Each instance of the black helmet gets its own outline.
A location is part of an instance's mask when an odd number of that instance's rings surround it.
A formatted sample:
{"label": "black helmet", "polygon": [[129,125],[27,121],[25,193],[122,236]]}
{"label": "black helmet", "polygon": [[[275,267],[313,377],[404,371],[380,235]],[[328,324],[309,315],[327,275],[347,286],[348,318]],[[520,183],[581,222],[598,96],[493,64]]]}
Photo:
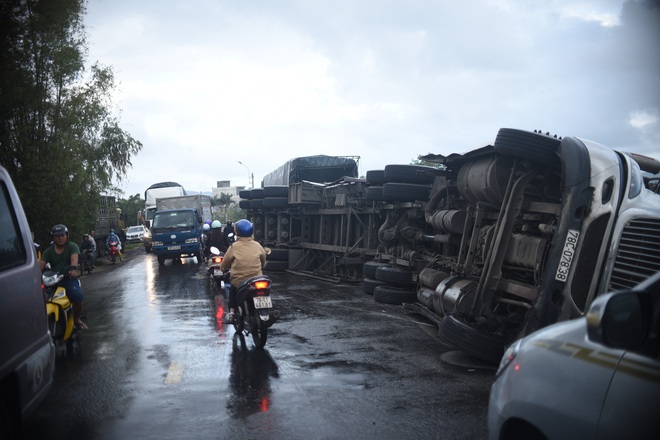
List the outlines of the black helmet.
{"label": "black helmet", "polygon": [[253,224],[246,219],[242,219],[236,222],[235,227],[236,232],[239,237],[248,237],[252,236],[253,232]]}
{"label": "black helmet", "polygon": [[68,237],[69,232],[67,227],[65,225],[61,224],[57,224],[52,227],[51,232],[51,236],[60,235],[66,234]]}

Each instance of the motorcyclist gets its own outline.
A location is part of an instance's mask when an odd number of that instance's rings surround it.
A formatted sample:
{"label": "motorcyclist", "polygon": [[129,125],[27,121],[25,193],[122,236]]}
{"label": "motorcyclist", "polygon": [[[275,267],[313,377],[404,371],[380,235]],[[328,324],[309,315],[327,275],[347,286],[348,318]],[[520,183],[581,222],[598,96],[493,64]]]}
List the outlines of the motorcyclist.
{"label": "motorcyclist", "polygon": [[210,242],[210,238],[211,228],[209,224],[205,223],[203,224],[202,241],[204,249],[204,253],[203,255],[206,260],[210,257],[210,249],[211,245]]}
{"label": "motorcyclist", "polygon": [[230,234],[234,234],[234,227],[232,221],[227,221],[225,228],[223,229],[223,233],[227,247],[231,246],[233,239],[230,235]]}
{"label": "motorcyclist", "polygon": [[[68,266],[78,267],[80,250],[77,244],[69,241],[69,232],[67,227],[62,224],[55,224],[51,230],[51,237],[53,242],[43,253],[39,262],[41,272],[45,269],[46,264],[50,263],[50,269],[57,272],[61,272]],[[61,282],[72,305],[74,322],[77,328],[82,329],[88,328],[85,323],[81,321],[81,314],[83,306],[83,292],[79,281],[77,275],[76,269],[71,269],[66,275],[63,281]]]}
{"label": "motorcyclist", "polygon": [[[93,253],[95,250],[95,243],[90,240],[89,234],[84,234],[81,242],[79,246],[80,251],[83,258],[91,258],[92,268],[94,268],[94,262]],[[89,255],[85,255],[85,251],[90,251]]]}
{"label": "motorcyclist", "polygon": [[227,247],[222,230],[221,226],[221,222],[218,220],[214,220],[211,225],[210,243],[209,246],[214,246],[219,249],[219,251],[223,253],[227,251]]}
{"label": "motorcyclist", "polygon": [[113,242],[117,242],[118,244],[118,252],[121,256],[121,242],[117,234],[116,234],[114,229],[111,229],[106,240],[106,251],[109,251],[109,243]]}
{"label": "motorcyclist", "polygon": [[253,224],[245,218],[237,221],[234,227],[237,239],[227,251],[219,268],[224,271],[231,269],[230,278],[229,305],[229,313],[227,319],[229,323],[235,322],[235,314],[237,305],[236,296],[238,288],[245,281],[255,276],[262,275],[262,270],[266,264],[266,252],[262,246],[252,238],[253,230]]}

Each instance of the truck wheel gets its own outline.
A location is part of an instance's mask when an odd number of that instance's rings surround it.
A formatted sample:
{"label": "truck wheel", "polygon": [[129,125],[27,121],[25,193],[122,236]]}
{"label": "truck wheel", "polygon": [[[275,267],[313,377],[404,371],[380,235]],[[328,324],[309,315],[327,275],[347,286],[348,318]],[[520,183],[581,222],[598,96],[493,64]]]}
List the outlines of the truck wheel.
{"label": "truck wheel", "polygon": [[158,264],[162,266],[165,262],[165,258],[162,256],[157,256]]}
{"label": "truck wheel", "polygon": [[396,201],[406,202],[423,201],[428,201],[431,188],[431,185],[427,185],[408,183],[390,183],[392,182],[383,184],[383,200],[395,202]]}
{"label": "truck wheel", "polygon": [[195,258],[196,257],[198,265],[202,263],[202,256],[201,251],[199,251],[194,254]]}
{"label": "truck wheel", "polygon": [[499,363],[505,350],[506,340],[502,336],[482,331],[460,320],[454,315],[448,315],[441,319],[439,327],[439,335],[457,348],[475,357],[486,361],[495,364]]}
{"label": "truck wheel", "polygon": [[413,284],[412,271],[406,268],[398,266],[383,266],[377,268],[375,274],[375,279],[381,281],[393,284],[404,286],[408,286]]}
{"label": "truck wheel", "polygon": [[417,300],[417,290],[413,287],[403,287],[397,286],[383,285],[375,287],[373,292],[374,300],[378,302],[396,305],[400,305],[404,303],[415,303]]}
{"label": "truck wheel", "polygon": [[376,279],[376,272],[379,267],[390,266],[390,264],[385,262],[377,261],[374,260],[363,263],[363,276],[367,278]]}
{"label": "truck wheel", "polygon": [[399,164],[394,164],[390,165],[385,165],[384,178],[386,182],[399,182],[421,184],[432,184],[434,181],[436,176],[440,176],[447,173],[445,171],[428,166]]}
{"label": "truck wheel", "polygon": [[538,132],[531,132],[523,130],[506,128],[501,128],[498,133],[495,141],[493,145],[495,150],[503,154],[526,159],[555,166],[559,166],[559,157],[557,152],[562,139]]}
{"label": "truck wheel", "polygon": [[375,288],[381,286],[386,285],[386,283],[382,281],[377,280],[370,278],[364,278],[362,283],[364,292],[370,295],[373,295]]}
{"label": "truck wheel", "polygon": [[367,181],[370,185],[381,186],[386,182],[384,172],[384,170],[370,170],[366,172],[366,179]]}

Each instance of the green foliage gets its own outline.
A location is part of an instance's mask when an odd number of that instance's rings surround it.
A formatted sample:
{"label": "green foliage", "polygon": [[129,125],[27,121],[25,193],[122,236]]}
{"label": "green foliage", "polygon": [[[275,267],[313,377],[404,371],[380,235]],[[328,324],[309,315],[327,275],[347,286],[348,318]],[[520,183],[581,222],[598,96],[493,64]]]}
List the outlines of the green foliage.
{"label": "green foliage", "polygon": [[122,210],[121,217],[124,222],[124,227],[135,226],[143,223],[138,221],[138,214],[144,207],[145,201],[139,193],[131,196],[127,199],[119,199],[117,202],[117,206]]}
{"label": "green foliage", "polygon": [[84,231],[95,225],[101,194],[111,191],[113,180],[122,181],[131,165],[130,157],[141,150],[142,145],[119,127],[119,121],[114,115],[111,98],[115,85],[112,69],[95,64],[86,77],[84,67],[86,48],[84,25],[85,0],[3,0],[0,4],[0,163],[7,169],[16,185],[36,240],[48,243],[50,227],[56,223],[65,223],[72,232],[72,237],[77,241]]}

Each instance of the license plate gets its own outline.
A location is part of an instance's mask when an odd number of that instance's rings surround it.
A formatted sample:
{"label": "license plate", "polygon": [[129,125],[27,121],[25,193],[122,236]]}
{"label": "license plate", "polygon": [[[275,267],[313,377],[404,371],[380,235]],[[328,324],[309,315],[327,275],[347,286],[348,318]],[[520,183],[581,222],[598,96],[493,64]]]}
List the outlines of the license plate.
{"label": "license plate", "polygon": [[266,308],[272,308],[272,302],[270,297],[266,296],[266,297],[253,297],[255,308],[259,309]]}
{"label": "license plate", "polygon": [[214,269],[214,276],[218,277],[223,276],[223,274],[222,270],[216,269]]}
{"label": "license plate", "polygon": [[577,246],[578,239],[580,234],[579,230],[572,230],[571,228],[568,232],[558,267],[556,273],[555,279],[559,281],[566,282]]}
{"label": "license plate", "polygon": [[168,246],[167,250],[180,250],[181,248],[182,247],[178,245],[176,246]]}

